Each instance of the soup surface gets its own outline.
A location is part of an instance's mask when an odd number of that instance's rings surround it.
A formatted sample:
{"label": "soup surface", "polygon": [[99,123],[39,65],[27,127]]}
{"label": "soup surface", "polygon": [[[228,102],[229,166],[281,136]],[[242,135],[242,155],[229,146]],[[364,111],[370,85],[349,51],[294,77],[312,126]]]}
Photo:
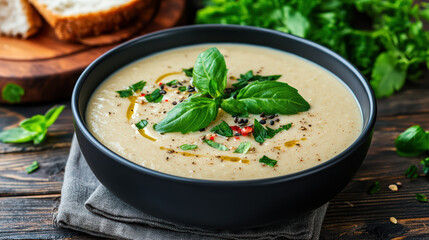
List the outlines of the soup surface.
{"label": "soup surface", "polygon": [[[362,126],[361,111],[353,95],[347,87],[331,73],[317,65],[296,56],[268,48],[237,44],[206,44],[174,49],[144,58],[128,65],[114,73],[97,88],[90,100],[86,114],[86,121],[91,132],[101,143],[116,153],[131,161],[148,168],[169,174],[192,178],[216,180],[243,180],[273,177],[297,172],[317,165],[337,155],[349,147],[360,134]],[[154,130],[154,125],[160,122],[172,108],[196,92],[191,85],[191,77],[186,76],[182,70],[193,67],[199,53],[215,45],[224,56],[228,70],[227,87],[237,82],[240,75],[252,70],[255,75],[282,75],[277,81],[284,82],[297,89],[299,93],[310,105],[310,110],[292,115],[250,115],[246,118],[236,118],[220,109],[217,118],[207,127],[198,131],[185,134],[178,132],[160,134]],[[291,127],[278,133],[263,143],[256,142],[252,134],[238,134],[242,130],[234,131],[234,137],[218,136],[209,130],[224,121],[234,128],[253,127],[254,119],[261,122],[263,126],[276,129],[292,122]],[[130,97],[121,98],[116,91],[125,89],[142,80],[147,82],[142,91]],[[160,83],[165,92],[160,103],[148,102],[144,95],[149,95],[155,90],[160,88]],[[227,152],[216,149],[203,142],[205,138],[228,147]],[[250,147],[247,153],[233,153],[242,142],[250,142]],[[274,167],[258,161],[264,156],[277,161]],[[149,124],[140,131],[135,124],[145,119]],[[184,150],[180,148],[183,144],[196,145],[196,149]]]}

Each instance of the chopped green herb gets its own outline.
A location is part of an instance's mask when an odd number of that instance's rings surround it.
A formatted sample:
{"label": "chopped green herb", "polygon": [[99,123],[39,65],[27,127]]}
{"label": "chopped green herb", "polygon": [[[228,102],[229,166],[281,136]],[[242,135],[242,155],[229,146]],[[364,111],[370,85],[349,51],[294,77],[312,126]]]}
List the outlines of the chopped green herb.
{"label": "chopped green herb", "polygon": [[178,80],[173,80],[167,83],[165,84],[169,86],[176,85],[178,82]]}
{"label": "chopped green herb", "polygon": [[428,202],[428,201],[427,197],[423,194],[421,194],[417,193],[416,195],[416,199],[420,202]]}
{"label": "chopped green herb", "polygon": [[242,142],[234,152],[235,153],[241,153],[246,154],[250,148],[251,144],[251,142]]}
{"label": "chopped green herb", "polygon": [[150,94],[145,95],[145,97],[149,103],[150,102],[158,103],[162,101],[163,95],[159,92],[162,91],[158,88],[156,89]]}
{"label": "chopped green herb", "polygon": [[414,178],[418,178],[418,170],[417,166],[413,165],[412,165],[406,170],[405,175],[406,177],[411,179]]}
{"label": "chopped green herb", "polygon": [[21,122],[19,127],[0,132],[0,141],[6,143],[21,143],[26,142],[33,141],[34,144],[39,144],[45,140],[47,132],[48,127],[52,125],[56,120],[64,108],[66,106],[57,106],[59,107],[54,107],[48,110],[45,115],[36,115],[30,118],[26,119]]}
{"label": "chopped green herb", "polygon": [[193,67],[192,67],[188,69],[182,69],[182,70],[185,74],[187,77],[193,77]]}
{"label": "chopped green herb", "polygon": [[422,159],[420,163],[423,165],[423,171],[425,175],[427,175],[429,171],[429,157],[425,157],[427,158]]}
{"label": "chopped green herb", "polygon": [[211,147],[222,151],[228,151],[229,149],[224,145],[218,143],[211,140],[204,140],[203,142],[207,144]]}
{"label": "chopped green herb", "polygon": [[148,121],[143,119],[144,120],[142,120],[136,124],[135,125],[139,130],[144,128],[148,125]]}
{"label": "chopped green herb", "polygon": [[198,147],[197,145],[189,144],[184,144],[180,146],[180,149],[185,150],[192,150],[198,148]]}
{"label": "chopped green herb", "polygon": [[424,152],[429,151],[429,132],[425,131],[420,125],[416,125],[409,128],[402,133],[396,138],[395,143],[398,155],[403,156],[421,156]]}
{"label": "chopped green herb", "polygon": [[379,191],[380,189],[380,185],[379,181],[375,181],[371,186],[368,191],[369,194],[373,194]]}
{"label": "chopped green herb", "polygon": [[39,168],[38,162],[37,161],[33,161],[31,165],[27,166],[25,169],[28,174],[32,173],[33,172]]}
{"label": "chopped green herb", "polygon": [[183,92],[187,90],[188,89],[184,86],[181,86],[177,89],[179,89],[179,91]]}
{"label": "chopped green herb", "polygon": [[260,143],[262,143],[266,140],[264,139],[269,139],[273,138],[276,134],[284,130],[287,130],[292,127],[292,123],[280,126],[280,128],[276,129],[272,129],[268,127],[265,129],[255,118],[254,123],[254,130],[253,135],[256,141]]}
{"label": "chopped green herb", "polygon": [[218,125],[216,126],[211,129],[211,132],[214,132],[218,134],[219,135],[226,137],[231,137],[233,136],[233,132],[228,124],[224,121],[223,121]]}
{"label": "chopped green herb", "polygon": [[146,83],[145,81],[140,81],[128,87],[128,89],[124,90],[115,91],[120,94],[118,95],[122,98],[125,98],[131,96],[136,92],[137,92],[141,91],[144,87]]}
{"label": "chopped green herb", "polygon": [[271,159],[264,155],[260,160],[259,158],[259,162],[262,163],[266,164],[267,165],[272,167],[276,166],[277,162],[276,160]]}
{"label": "chopped green herb", "polygon": [[3,88],[2,91],[2,99],[10,103],[17,103],[21,101],[21,97],[25,94],[25,92],[23,88],[16,84],[11,83],[7,83]]}

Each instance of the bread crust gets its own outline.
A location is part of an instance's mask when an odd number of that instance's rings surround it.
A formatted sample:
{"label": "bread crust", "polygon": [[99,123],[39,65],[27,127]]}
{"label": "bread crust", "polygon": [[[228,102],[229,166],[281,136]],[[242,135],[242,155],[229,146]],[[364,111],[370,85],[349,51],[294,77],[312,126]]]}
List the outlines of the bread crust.
{"label": "bread crust", "polygon": [[122,5],[113,7],[107,10],[82,14],[64,16],[56,14],[48,10],[45,5],[38,2],[38,0],[29,0],[54,30],[57,37],[62,40],[74,40],[85,37],[99,35],[104,32],[116,30],[127,24],[139,14],[144,14],[144,10],[152,0],[132,0]]}
{"label": "bread crust", "polygon": [[26,33],[21,37],[26,38],[27,38],[35,34],[39,31],[43,24],[41,18],[38,14],[33,8],[28,1],[29,0],[20,0],[22,5],[24,8],[23,10],[26,15],[29,22],[29,26],[30,26]]}

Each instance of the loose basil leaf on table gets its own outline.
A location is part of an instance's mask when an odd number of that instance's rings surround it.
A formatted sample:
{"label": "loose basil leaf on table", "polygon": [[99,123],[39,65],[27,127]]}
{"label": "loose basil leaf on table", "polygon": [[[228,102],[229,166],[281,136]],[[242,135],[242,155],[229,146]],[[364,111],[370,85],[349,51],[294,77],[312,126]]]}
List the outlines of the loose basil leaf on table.
{"label": "loose basil leaf on table", "polygon": [[199,92],[206,91],[214,98],[224,95],[224,89],[226,88],[227,78],[227,69],[224,57],[217,48],[213,47],[199,54],[193,69],[193,83]]}
{"label": "loose basil leaf on table", "polygon": [[27,166],[25,169],[28,174],[32,173],[33,172],[39,168],[38,162],[37,161],[33,161],[31,165]]}
{"label": "loose basil leaf on table", "polygon": [[413,165],[412,165],[406,170],[405,174],[406,178],[411,178],[409,179],[418,178],[418,170],[417,166]]}
{"label": "loose basil leaf on table", "polygon": [[35,132],[32,132],[20,127],[16,127],[18,128],[14,128],[0,132],[0,141],[6,143],[22,143],[32,141],[34,137],[39,133]]}
{"label": "loose basil leaf on table", "polygon": [[422,159],[420,163],[423,165],[423,170],[424,174],[426,174],[427,175],[429,171],[429,157],[425,157],[427,158]]}
{"label": "loose basil leaf on table", "polygon": [[420,202],[428,202],[427,196],[426,195],[417,193],[416,196],[416,200],[418,200]]}
{"label": "loose basil leaf on table", "polygon": [[218,125],[216,126],[211,129],[211,132],[214,132],[218,134],[219,135],[226,137],[231,137],[233,136],[233,132],[228,124],[224,121],[223,121]]}
{"label": "loose basil leaf on table", "polygon": [[240,143],[240,144],[234,152],[235,153],[241,153],[246,154],[250,148],[251,144],[251,142],[244,142]]}
{"label": "loose basil leaf on table", "polygon": [[201,97],[192,97],[177,105],[171,110],[168,112],[166,117],[160,122],[156,125],[155,130],[161,133],[172,132],[180,132],[184,134],[190,132],[197,131],[208,126],[216,117],[218,113],[218,107],[216,101],[212,99]]}
{"label": "loose basil leaf on table", "polygon": [[59,116],[65,107],[64,105],[60,105],[62,106],[54,107],[50,109],[45,113],[46,123],[46,127],[48,127],[52,125],[56,120]]}
{"label": "loose basil leaf on table", "polygon": [[429,151],[429,132],[426,132],[420,125],[416,125],[409,128],[402,133],[397,137],[395,141],[396,151],[400,156],[409,156],[409,157],[422,155],[424,152]]}
{"label": "loose basil leaf on table", "polygon": [[16,84],[10,83],[8,83],[3,87],[2,92],[2,99],[10,103],[17,103],[21,101],[21,98],[25,93],[24,89],[20,86]]}
{"label": "loose basil leaf on table", "polygon": [[222,151],[227,151],[229,150],[228,147],[225,146],[225,145],[215,142],[211,140],[204,140],[203,142],[207,144],[211,147]]}
{"label": "loose basil leaf on table", "polygon": [[222,101],[221,108],[226,112],[234,116],[243,117],[248,117],[248,113],[247,110],[246,105],[245,105],[239,101],[233,98],[229,98]]}
{"label": "loose basil leaf on table", "polygon": [[257,81],[248,85],[239,92],[236,99],[245,105],[249,113],[258,114],[262,113],[269,114],[281,114],[288,115],[295,114],[300,112],[307,111],[310,107],[309,103],[300,95],[296,89],[283,82],[271,81],[267,81],[261,82]]}
{"label": "loose basil leaf on table", "polygon": [[259,162],[262,163],[263,163],[271,167],[275,167],[277,165],[277,161],[273,159],[271,159],[268,157],[264,155],[260,160],[259,158]]}
{"label": "loose basil leaf on table", "polygon": [[192,150],[198,148],[198,147],[197,145],[189,144],[184,144],[180,146],[180,149],[185,150]]}
{"label": "loose basil leaf on table", "polygon": [[368,194],[373,194],[377,192],[381,189],[379,181],[375,181],[368,190]]}

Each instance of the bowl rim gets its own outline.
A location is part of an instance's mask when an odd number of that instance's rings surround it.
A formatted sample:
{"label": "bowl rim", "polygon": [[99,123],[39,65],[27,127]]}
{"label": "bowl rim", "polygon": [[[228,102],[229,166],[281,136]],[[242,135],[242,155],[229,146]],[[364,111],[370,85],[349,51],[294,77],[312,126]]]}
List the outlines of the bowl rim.
{"label": "bowl rim", "polygon": [[[364,144],[367,138],[371,133],[375,123],[377,111],[376,101],[374,93],[368,82],[355,66],[338,54],[324,46],[309,40],[289,34],[269,29],[251,26],[214,24],[197,24],[191,25],[176,27],[158,31],[138,37],[123,43],[111,49],[100,56],[89,65],[82,73],[79,77],[73,90],[71,101],[72,114],[75,122],[75,128],[79,128],[83,136],[101,152],[111,158],[118,163],[139,172],[143,174],[148,174],[152,177],[159,178],[166,180],[190,184],[202,185],[229,186],[227,187],[261,186],[290,181],[320,172],[341,161]],[[238,30],[242,29],[278,35],[310,46],[332,57],[338,61],[351,71],[361,83],[369,100],[369,114],[368,121],[366,125],[359,136],[350,146],[334,157],[312,167],[293,173],[280,176],[257,179],[241,180],[213,180],[183,177],[162,172],[139,165],[117,154],[105,146],[94,137],[90,132],[81,116],[85,116],[79,110],[79,95],[85,81],[91,71],[104,61],[104,59],[112,57],[118,51],[128,46],[149,38],[180,32],[184,30],[191,30],[198,31],[202,29],[220,30],[225,28]]]}

